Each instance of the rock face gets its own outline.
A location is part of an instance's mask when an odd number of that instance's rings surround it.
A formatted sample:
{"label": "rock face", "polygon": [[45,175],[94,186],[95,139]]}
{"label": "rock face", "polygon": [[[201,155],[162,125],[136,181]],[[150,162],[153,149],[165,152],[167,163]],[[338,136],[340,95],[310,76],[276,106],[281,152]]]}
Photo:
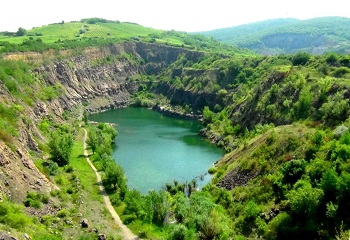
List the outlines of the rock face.
{"label": "rock face", "polygon": [[[125,106],[129,104],[130,99],[130,95],[138,90],[139,83],[128,79],[138,74],[156,74],[176,60],[181,54],[185,54],[187,58],[197,62],[204,53],[168,46],[139,42],[128,42],[126,43],[111,45],[99,48],[90,48],[85,50],[82,54],[69,59],[40,67],[35,71],[44,78],[44,84],[55,85],[59,84],[63,86],[64,94],[59,100],[54,109],[69,110],[75,105],[81,103],[90,103],[88,107],[88,111],[102,111]],[[51,106],[38,106],[38,112],[44,114]]]}
{"label": "rock face", "polygon": [[[172,104],[177,105],[184,105],[186,104],[191,105],[192,109],[196,111],[202,111],[204,106],[208,106],[212,108],[212,110],[217,103],[223,103],[219,100],[221,100],[216,93],[210,93],[202,91],[202,89],[198,91],[191,91],[183,89],[177,89],[172,87],[165,83],[160,83],[157,87],[156,92],[164,95],[170,100]],[[191,69],[173,69],[170,77],[178,77],[181,79],[185,78],[192,79],[196,78],[200,79],[204,76],[209,79],[218,79],[220,74],[219,70],[213,70]]]}
{"label": "rock face", "polygon": [[[3,58],[10,59],[34,61],[38,63],[43,62],[43,58],[47,58],[52,62],[43,64],[33,71],[36,79],[40,85],[51,86],[59,90],[62,94],[57,98],[45,101],[38,100],[30,106],[26,106],[20,118],[18,124],[18,136],[14,140],[11,148],[0,140],[0,191],[16,202],[22,202],[28,190],[40,191],[48,193],[51,189],[56,188],[49,181],[35,166],[28,151],[40,152],[36,139],[44,140],[36,126],[45,117],[53,118],[57,121],[62,121],[64,111],[72,109],[76,106],[82,104],[91,112],[97,112],[125,106],[129,104],[131,94],[138,90],[139,82],[129,80],[137,74],[157,74],[166,67],[183,55],[191,61],[196,62],[202,57],[204,53],[186,49],[150,43],[136,42],[125,42],[101,47],[90,47],[77,54],[68,54],[67,51],[60,52],[61,56],[71,56],[61,60],[56,60],[54,54],[24,53],[8,54]],[[8,104],[17,104],[18,100],[8,91],[4,84],[0,80],[0,102]]]}
{"label": "rock face", "polygon": [[239,186],[243,186],[247,184],[249,180],[250,180],[254,178],[259,174],[256,172],[245,170],[241,170],[237,167],[229,173],[222,179],[217,184],[217,186],[224,188],[228,190],[232,190],[235,187]]}

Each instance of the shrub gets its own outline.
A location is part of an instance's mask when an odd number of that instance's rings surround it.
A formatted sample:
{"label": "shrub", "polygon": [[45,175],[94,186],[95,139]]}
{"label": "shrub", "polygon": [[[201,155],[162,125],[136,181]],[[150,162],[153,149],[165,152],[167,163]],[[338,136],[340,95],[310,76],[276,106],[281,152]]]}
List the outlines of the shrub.
{"label": "shrub", "polygon": [[281,169],[281,173],[283,174],[283,182],[287,184],[294,184],[297,180],[301,178],[301,177],[305,172],[305,170],[307,163],[306,161],[302,159],[303,160],[292,160],[288,162],[284,163]]}
{"label": "shrub", "polygon": [[171,233],[171,235],[169,239],[174,240],[185,240],[186,238],[187,229],[184,225],[180,224],[176,224]]}
{"label": "shrub", "polygon": [[68,217],[68,213],[67,209],[63,209],[61,210],[57,213],[57,217],[62,218],[66,217],[67,215]]}
{"label": "shrub", "polygon": [[73,166],[69,165],[65,167],[65,171],[66,173],[70,173],[74,171],[74,170]]}
{"label": "shrub", "polygon": [[48,204],[49,203],[49,199],[50,199],[49,195],[43,194],[41,196],[41,202],[45,204]]}
{"label": "shrub", "polygon": [[24,205],[27,207],[33,207],[38,209],[41,208],[41,203],[47,204],[49,201],[49,196],[44,194],[32,192],[28,192],[27,195],[25,202],[24,200]]}
{"label": "shrub", "polygon": [[301,217],[309,217],[316,214],[316,210],[321,202],[322,198],[324,194],[322,190],[317,188],[313,188],[309,182],[304,180],[300,180],[295,184],[294,189],[290,191],[287,195],[287,199],[288,199],[291,205],[291,212]]}
{"label": "shrub", "polygon": [[57,163],[52,161],[49,161],[44,164],[43,162],[44,169],[45,168],[46,168],[49,174],[49,175],[53,176],[57,174],[59,169],[58,166],[58,164]]}
{"label": "shrub", "polygon": [[20,229],[22,229],[31,222],[31,218],[26,215],[22,212],[22,208],[19,206],[9,202],[6,200],[0,203],[0,223],[6,224],[7,225],[13,228]]}
{"label": "shrub", "polygon": [[258,215],[260,212],[260,207],[253,201],[249,201],[246,206],[245,209],[245,217],[247,218],[251,218],[255,219]]}
{"label": "shrub", "polygon": [[293,65],[304,65],[309,61],[311,57],[310,54],[309,54],[305,52],[300,52],[293,56],[292,61]]}
{"label": "shrub", "polygon": [[217,169],[215,167],[211,167],[208,171],[209,174],[213,174],[217,172]]}
{"label": "shrub", "polygon": [[71,186],[67,188],[66,192],[69,194],[73,194],[74,192],[73,188]]}
{"label": "shrub", "polygon": [[50,148],[51,160],[55,162],[60,166],[68,165],[69,161],[69,156],[72,149],[73,143],[73,138],[71,134],[60,129],[57,129],[56,131],[52,133],[51,138],[48,144]]}
{"label": "shrub", "polygon": [[346,67],[339,67],[341,68],[337,68],[333,73],[333,76],[337,78],[341,78],[342,77],[346,74],[350,72],[350,69]]}
{"label": "shrub", "polygon": [[0,129],[0,140],[1,140],[7,144],[11,144],[13,142],[13,138],[11,134],[9,134],[6,130],[2,129]]}

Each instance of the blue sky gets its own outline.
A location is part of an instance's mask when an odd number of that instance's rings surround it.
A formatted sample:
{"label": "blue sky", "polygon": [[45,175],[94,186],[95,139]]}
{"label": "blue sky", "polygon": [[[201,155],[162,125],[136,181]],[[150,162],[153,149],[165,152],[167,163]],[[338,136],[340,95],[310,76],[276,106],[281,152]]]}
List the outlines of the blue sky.
{"label": "blue sky", "polygon": [[47,0],[11,0],[1,2],[0,27],[0,31],[14,31],[21,27],[28,29],[57,22],[79,20],[83,18],[94,17],[99,17],[114,20],[133,22],[149,27],[166,30],[190,31],[200,31],[233,26],[258,21],[275,18],[283,18],[288,17],[302,19],[325,16],[339,16],[350,17],[349,4],[347,0],[333,0],[329,1],[321,0],[291,0],[287,1],[283,0],[245,0],[241,1],[231,0],[178,0],[174,1],[164,0],[97,0],[92,1],[82,0],[61,0],[57,1]]}

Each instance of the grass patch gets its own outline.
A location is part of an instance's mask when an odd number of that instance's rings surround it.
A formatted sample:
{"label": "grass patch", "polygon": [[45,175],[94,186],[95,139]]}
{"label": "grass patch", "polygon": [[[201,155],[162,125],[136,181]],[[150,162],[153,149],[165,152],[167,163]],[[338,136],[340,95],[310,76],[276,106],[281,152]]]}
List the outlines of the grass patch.
{"label": "grass patch", "polygon": [[77,135],[75,143],[74,143],[71,155],[70,166],[73,167],[75,173],[80,180],[82,188],[89,193],[91,198],[98,201],[103,202],[103,200],[100,191],[96,182],[96,175],[87,162],[84,155],[83,154],[84,151],[83,146],[83,141],[84,131],[80,130]]}

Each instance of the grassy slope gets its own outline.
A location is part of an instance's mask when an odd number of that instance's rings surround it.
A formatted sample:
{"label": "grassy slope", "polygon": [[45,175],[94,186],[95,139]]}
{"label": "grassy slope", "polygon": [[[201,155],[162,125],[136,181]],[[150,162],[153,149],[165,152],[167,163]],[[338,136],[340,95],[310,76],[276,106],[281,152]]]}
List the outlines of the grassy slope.
{"label": "grassy slope", "polygon": [[[83,218],[87,219],[92,228],[98,229],[100,233],[104,233],[108,236],[114,236],[114,237],[118,235],[118,229],[114,222],[114,221],[106,208],[102,197],[96,182],[96,175],[88,164],[83,154],[83,137],[84,133],[82,129],[80,129],[77,135],[75,143],[72,151],[70,165],[75,169],[74,173],[80,181],[81,187],[80,197],[79,198],[80,204],[78,203],[72,206],[73,209],[77,208],[77,212],[82,214]],[[76,231],[76,229],[69,230],[67,229],[64,233],[65,238],[68,238],[74,234],[77,236],[81,235],[81,230]]]}
{"label": "grassy slope", "polygon": [[213,39],[207,38],[201,35],[195,35],[184,32],[168,31],[159,30],[146,27],[133,23],[109,21],[105,22],[87,23],[86,19],[79,22],[57,23],[35,28],[28,30],[26,36],[15,36],[14,33],[10,36],[6,36],[5,32],[0,32],[0,52],[16,52],[35,51],[42,52],[49,49],[61,50],[62,49],[75,49],[81,47],[93,46],[129,40],[140,40],[148,42],[154,42],[179,47],[184,47],[194,49],[198,49],[211,52],[216,51],[224,53],[230,52],[248,55],[252,55],[252,51],[242,50],[231,46],[219,43]]}
{"label": "grassy slope", "polygon": [[[152,33],[158,33],[163,31],[144,27],[143,26],[131,23],[111,23],[103,23],[99,22],[95,24],[89,24],[81,22],[69,22],[71,23],[57,24],[52,24],[40,27],[38,27],[28,30],[28,35],[33,35],[34,38],[40,38],[46,43],[53,43],[60,39],[63,40],[71,40],[85,37],[92,38],[111,38],[126,39],[137,36],[142,37],[146,36]],[[0,35],[0,41],[6,41],[18,44],[22,42],[23,40],[28,38],[28,36],[16,37],[11,37]],[[85,29],[85,33],[79,34],[80,29]],[[39,35],[37,37],[34,35]]]}

